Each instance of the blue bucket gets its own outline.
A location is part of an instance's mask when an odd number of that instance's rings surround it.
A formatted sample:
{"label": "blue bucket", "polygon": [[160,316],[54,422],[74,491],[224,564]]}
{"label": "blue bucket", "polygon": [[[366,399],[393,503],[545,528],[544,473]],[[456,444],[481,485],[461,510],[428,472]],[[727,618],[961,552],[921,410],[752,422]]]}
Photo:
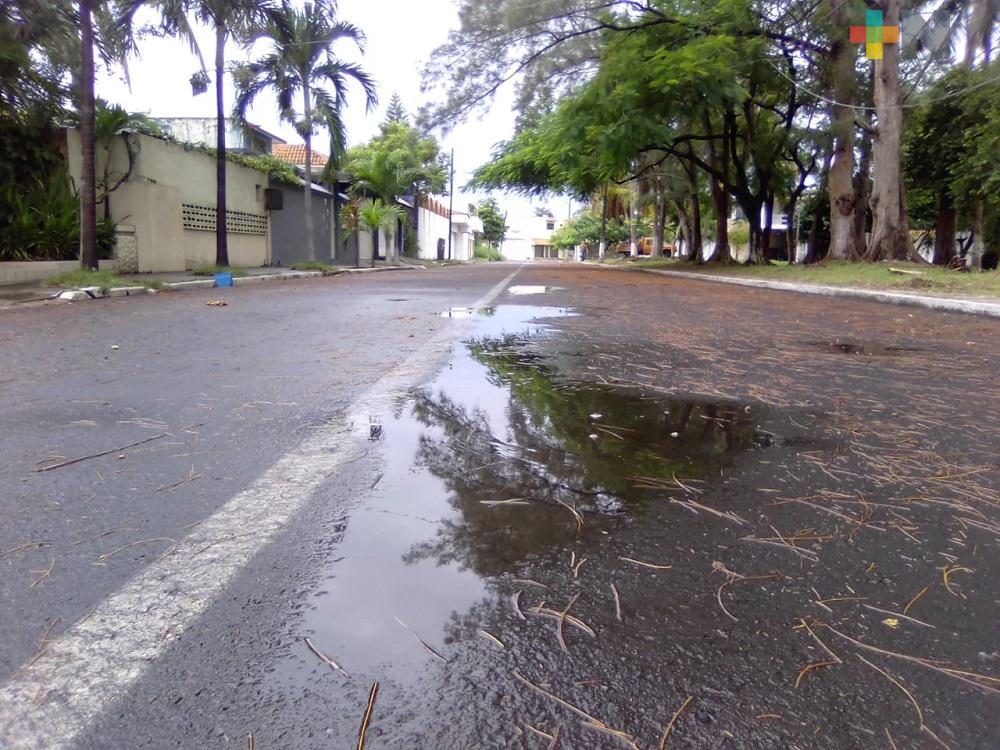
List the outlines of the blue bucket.
{"label": "blue bucket", "polygon": [[214,276],[214,287],[233,287],[233,277],[232,273],[216,273]]}

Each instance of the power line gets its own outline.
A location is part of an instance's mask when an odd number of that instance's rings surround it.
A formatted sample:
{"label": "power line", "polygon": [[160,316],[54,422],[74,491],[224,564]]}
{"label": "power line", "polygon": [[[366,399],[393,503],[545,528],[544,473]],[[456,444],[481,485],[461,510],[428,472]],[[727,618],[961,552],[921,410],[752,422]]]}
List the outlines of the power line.
{"label": "power line", "polygon": [[[856,105],[851,103],[841,102],[824,96],[804,86],[789,76],[769,59],[763,58],[773,66],[775,71],[794,85],[797,89],[806,93],[820,101],[833,105],[861,111],[867,111],[874,108],[870,105]],[[1000,80],[1000,74],[987,80],[966,86],[943,96],[910,104],[904,103],[890,108],[896,109],[910,109],[925,106],[957,97],[965,92],[987,86]]]}

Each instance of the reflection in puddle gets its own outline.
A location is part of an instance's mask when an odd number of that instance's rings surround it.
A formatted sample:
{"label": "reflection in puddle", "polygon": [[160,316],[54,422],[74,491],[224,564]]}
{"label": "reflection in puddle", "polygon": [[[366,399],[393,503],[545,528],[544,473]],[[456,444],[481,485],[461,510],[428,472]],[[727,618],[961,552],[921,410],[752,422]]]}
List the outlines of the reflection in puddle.
{"label": "reflection in puddle", "polygon": [[[746,405],[648,398],[597,385],[583,385],[561,380],[558,372],[531,351],[529,336],[548,330],[535,319],[569,315],[561,308],[498,306],[490,317],[477,318],[472,341],[457,347],[449,364],[434,381],[408,398],[394,414],[383,416],[384,475],[349,521],[337,557],[305,623],[349,671],[371,671],[404,683],[415,678],[427,663],[428,653],[419,640],[440,651],[445,648],[441,639],[455,616],[492,597],[499,577],[516,576],[525,562],[578,543],[600,544],[603,531],[675,496],[683,503],[687,489],[723,466],[734,453],[767,445],[767,436],[754,429],[755,413]],[[587,518],[584,531],[576,522]]]}
{"label": "reflection in puddle", "polygon": [[475,311],[473,307],[451,307],[441,313],[441,317],[450,318],[465,318],[473,315]]}
{"label": "reflection in puddle", "polygon": [[511,295],[517,296],[539,294],[562,289],[562,287],[535,285],[515,285],[508,287],[507,292]]}

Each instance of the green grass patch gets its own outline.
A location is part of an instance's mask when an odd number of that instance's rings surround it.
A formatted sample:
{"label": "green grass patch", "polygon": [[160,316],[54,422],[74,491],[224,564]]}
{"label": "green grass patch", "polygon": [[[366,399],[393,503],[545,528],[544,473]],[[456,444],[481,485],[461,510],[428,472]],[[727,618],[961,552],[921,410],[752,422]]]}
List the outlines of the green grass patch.
{"label": "green grass patch", "polygon": [[195,267],[191,269],[190,273],[197,276],[213,276],[218,273],[229,273],[236,277],[244,277],[247,275],[246,271],[240,268],[216,265],[214,264],[208,264]]}
{"label": "green grass patch", "polygon": [[109,270],[91,271],[80,269],[76,269],[54,275],[44,280],[42,284],[48,287],[73,288],[90,287],[97,287],[103,290],[120,287],[130,287],[141,286],[159,289],[164,286],[163,282],[155,279],[137,281],[133,279],[119,276]]}
{"label": "green grass patch", "polygon": [[320,271],[324,273],[335,273],[342,270],[333,265],[317,261],[301,261],[290,265],[291,269],[301,271]]}
{"label": "green grass patch", "polygon": [[748,266],[711,264],[696,266],[688,262],[664,259],[635,262],[636,267],[672,268],[681,271],[766,279],[798,283],[803,283],[940,294],[974,296],[1000,296],[1000,272],[992,271],[976,273],[948,270],[940,267],[904,262],[872,263],[844,261],[832,261],[806,265],[773,264]]}

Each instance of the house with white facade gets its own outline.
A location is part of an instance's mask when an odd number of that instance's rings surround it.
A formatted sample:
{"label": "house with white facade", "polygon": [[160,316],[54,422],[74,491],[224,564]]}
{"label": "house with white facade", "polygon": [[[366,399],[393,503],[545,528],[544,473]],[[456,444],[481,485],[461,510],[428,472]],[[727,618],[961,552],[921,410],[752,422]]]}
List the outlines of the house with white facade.
{"label": "house with white facade", "polygon": [[505,259],[521,261],[548,259],[565,259],[566,253],[553,247],[551,240],[552,234],[565,222],[551,216],[526,216],[513,218],[499,250]]}

